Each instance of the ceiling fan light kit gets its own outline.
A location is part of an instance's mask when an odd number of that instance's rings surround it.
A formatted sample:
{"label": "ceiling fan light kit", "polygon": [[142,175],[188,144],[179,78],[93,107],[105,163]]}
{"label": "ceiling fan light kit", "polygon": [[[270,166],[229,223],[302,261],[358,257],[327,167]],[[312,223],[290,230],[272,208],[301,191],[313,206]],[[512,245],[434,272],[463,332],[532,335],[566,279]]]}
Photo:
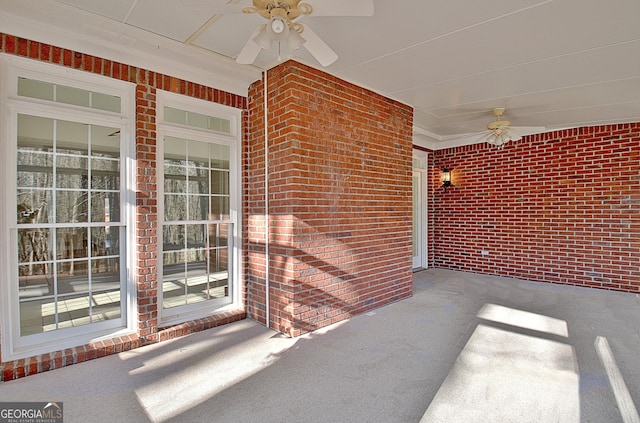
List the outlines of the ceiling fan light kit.
{"label": "ceiling fan light kit", "polygon": [[290,52],[298,49],[306,43],[306,41],[300,34],[304,28],[302,24],[294,24],[291,26],[291,30],[287,39],[287,44]]}
{"label": "ceiling fan light kit", "polygon": [[511,137],[506,133],[492,133],[487,137],[486,142],[493,145],[499,147],[497,148],[502,148],[507,142],[511,141]]}
{"label": "ceiling fan light kit", "polygon": [[267,25],[267,32],[273,41],[282,41],[286,39],[289,34],[289,24],[287,18],[287,12],[282,8],[276,7],[271,10],[271,15],[269,23]]}
{"label": "ceiling fan light kit", "polygon": [[252,38],[252,41],[259,45],[263,49],[270,49],[273,41],[266,29],[266,25],[262,25],[259,30],[258,34]]}

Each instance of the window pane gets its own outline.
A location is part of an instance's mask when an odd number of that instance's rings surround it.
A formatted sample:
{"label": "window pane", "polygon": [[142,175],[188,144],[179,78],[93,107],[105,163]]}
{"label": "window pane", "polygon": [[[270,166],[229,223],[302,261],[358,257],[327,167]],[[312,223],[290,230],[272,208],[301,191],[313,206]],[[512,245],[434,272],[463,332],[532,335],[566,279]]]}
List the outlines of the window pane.
{"label": "window pane", "polygon": [[225,133],[229,133],[231,132],[230,125],[230,120],[213,117],[210,120],[210,126],[209,128],[213,130]]}
{"label": "window pane", "polygon": [[185,195],[166,194],[164,197],[165,215],[165,221],[177,221],[186,220],[186,216],[187,196]]}
{"label": "window pane", "polygon": [[90,295],[86,294],[80,294],[62,297],[58,302],[58,329],[67,328],[85,325],[91,323],[90,316]]}
{"label": "window pane", "polygon": [[[18,259],[19,263],[33,263],[29,266],[30,273],[44,265],[32,265],[34,263],[52,260],[51,251],[53,250],[52,243],[52,239],[50,235],[50,229],[40,228],[36,229],[18,229]],[[21,271],[23,270],[21,266]]]}
{"label": "window pane", "polygon": [[210,261],[209,265],[209,269],[211,273],[224,272],[228,271],[228,249],[225,247],[218,247],[210,250],[209,255]]}
{"label": "window pane", "polygon": [[208,246],[211,248],[220,247],[227,247],[229,244],[228,238],[231,236],[232,224],[212,224],[208,225],[209,229],[209,242]]}
{"label": "window pane", "polygon": [[218,194],[229,195],[229,175],[228,171],[219,171],[213,170],[211,173],[212,194]]}
{"label": "window pane", "polygon": [[56,101],[62,103],[81,106],[88,107],[90,106],[89,96],[90,92],[85,90],[65,86],[61,85],[56,85]]}
{"label": "window pane", "polygon": [[170,250],[164,251],[163,256],[163,266],[170,268],[172,273],[176,271],[184,272],[184,262],[185,264],[184,248],[179,250]]}
{"label": "window pane", "polygon": [[182,110],[174,109],[176,108],[164,107],[164,117],[165,121],[180,124],[186,124],[186,112]]}
{"label": "window pane", "polygon": [[86,191],[60,191],[57,193],[56,208],[56,221],[59,223],[70,223],[87,222],[88,214],[88,196]]}
{"label": "window pane", "polygon": [[51,154],[49,148],[42,148],[25,146],[18,149],[18,170],[22,167],[26,167],[25,171],[35,171],[28,168],[45,168],[43,169],[36,169],[42,172],[52,173],[53,165],[53,154]]}
{"label": "window pane", "polygon": [[211,220],[229,220],[230,214],[229,197],[223,196],[215,196],[211,198]]}
{"label": "window pane", "polygon": [[163,282],[162,286],[163,294],[163,308],[169,308],[186,304],[185,261],[184,250],[179,251],[171,251],[163,253]]}
{"label": "window pane", "polygon": [[163,228],[163,250],[166,251],[177,250],[181,250],[186,247],[185,240],[185,225],[165,225]]}
{"label": "window pane", "polygon": [[175,179],[181,179],[186,180],[186,164],[183,160],[177,164],[175,160],[165,160],[164,166],[164,170],[165,178],[173,176],[182,176],[182,178],[172,178]]}
{"label": "window pane", "polygon": [[211,167],[215,169],[230,169],[230,147],[225,145],[213,144],[210,147]]}
{"label": "window pane", "polygon": [[21,335],[23,336],[36,333],[40,333],[44,331],[45,326],[55,329],[55,302],[51,296],[54,294],[54,285],[53,264],[45,264],[31,265],[19,265],[19,283],[20,315]]}
{"label": "window pane", "polygon": [[188,196],[189,206],[189,213],[188,220],[209,220],[209,196]]}
{"label": "window pane", "polygon": [[56,151],[60,153],[73,154],[80,154],[84,155],[88,154],[89,130],[89,125],[73,122],[58,120],[56,133]]}
{"label": "window pane", "polygon": [[206,229],[207,225],[185,225],[186,230],[187,244],[186,242],[187,248],[204,247],[206,243],[207,237]]}
{"label": "window pane", "polygon": [[117,319],[121,317],[121,293],[119,289],[115,290],[97,293],[92,295],[92,322],[102,321],[106,320]]}
{"label": "window pane", "polygon": [[56,329],[56,314],[55,301],[51,298],[46,299],[41,299],[37,300],[20,302],[20,336],[26,336]]}
{"label": "window pane", "polygon": [[17,157],[17,186],[21,188],[35,187],[42,188],[53,188],[53,155],[48,153],[40,153],[32,151],[19,151]]}
{"label": "window pane", "polygon": [[[164,183],[165,193],[187,193],[187,181],[186,176],[180,176],[168,174],[165,174]],[[171,169],[176,169],[175,167]]]}
{"label": "window pane", "polygon": [[189,260],[187,264],[187,302],[188,304],[200,302],[209,299],[208,291],[209,285],[207,266],[206,254],[204,249],[194,249],[187,252]]}
{"label": "window pane", "polygon": [[[57,259],[62,260],[84,258],[88,258],[87,238],[88,232],[88,228],[61,228],[56,230],[57,254]],[[60,263],[58,273],[71,272],[72,275],[74,266],[75,265],[67,263]]]}
{"label": "window pane", "polygon": [[19,151],[31,150],[34,151],[51,151],[53,147],[54,123],[53,119],[23,115],[18,115],[18,142],[17,144]]}
{"label": "window pane", "polygon": [[91,269],[92,281],[91,288],[93,292],[116,291],[120,289],[120,278],[118,264],[120,259],[114,258],[107,259],[92,260],[92,271]]}
{"label": "window pane", "polygon": [[[97,178],[102,177],[108,176],[113,182],[112,186],[119,186],[120,166],[120,161],[117,159],[97,157],[93,156],[91,162],[92,176]],[[109,185],[105,185],[104,188],[114,189],[113,187],[109,187]]]}
{"label": "window pane", "polygon": [[53,195],[51,190],[17,190],[17,224],[51,223],[53,219],[53,211],[51,207],[53,204]]}
{"label": "window pane", "polygon": [[52,101],[54,100],[54,84],[25,78],[20,77],[22,78],[18,78],[18,95],[23,96],[40,99]]}
{"label": "window pane", "polygon": [[72,156],[66,156],[58,155],[56,161],[57,163],[56,170],[57,175],[56,180],[56,188],[82,189],[88,189],[88,161],[86,157]]}
{"label": "window pane", "polygon": [[[91,230],[92,248],[91,253],[92,257],[117,256],[119,255],[120,241],[120,227],[92,227]],[[100,259],[94,263],[99,268],[93,271],[100,273],[105,272],[118,271],[111,268],[113,263],[107,260]],[[117,260],[114,264],[118,264]],[[101,269],[106,268],[106,270]]]}
{"label": "window pane", "polygon": [[183,139],[172,137],[165,137],[165,143],[164,148],[165,160],[169,160],[171,164],[186,166],[187,148],[187,141]]}
{"label": "window pane", "polygon": [[[27,146],[19,148],[17,156],[17,166],[26,168],[25,171],[37,171],[46,172],[52,174],[53,164],[53,155],[49,151],[44,152],[40,149],[33,147],[25,147]],[[40,168],[38,169],[29,169],[31,168]]]}
{"label": "window pane", "polygon": [[120,197],[119,192],[100,192],[91,194],[91,222],[120,222]]}
{"label": "window pane", "polygon": [[91,161],[91,189],[96,190],[118,190],[120,183],[120,174],[119,161],[107,159],[99,159],[93,158]]}
{"label": "window pane", "polygon": [[58,262],[57,267],[57,291],[58,295],[79,292],[89,292],[91,288],[89,282],[89,277],[88,260],[70,260],[72,261]]}
{"label": "window pane", "polygon": [[28,299],[48,296],[54,294],[54,278],[53,269],[54,267],[52,263],[30,263],[18,266],[19,280],[19,295],[20,299]]}
{"label": "window pane", "polygon": [[92,108],[96,109],[101,110],[109,111],[119,113],[121,110],[121,102],[119,97],[115,96],[98,93],[93,92],[91,100]]}
{"label": "window pane", "polygon": [[191,194],[209,194],[210,190],[208,174],[209,173],[205,172],[204,176],[197,177],[195,176],[190,176],[189,181],[187,185],[187,192]]}
{"label": "window pane", "polygon": [[116,128],[102,127],[95,127],[98,128],[105,128],[98,132],[99,136],[93,136],[92,141],[92,157],[108,157],[120,160],[119,159],[120,153],[120,130]]}
{"label": "window pane", "polygon": [[210,143],[201,142],[197,141],[187,141],[188,151],[188,156],[190,163],[191,167],[195,167],[199,168],[208,169],[209,167],[209,156],[210,154],[209,149]]}
{"label": "window pane", "polygon": [[228,289],[229,283],[228,248],[222,247],[209,250],[209,295],[213,298],[221,298],[229,295]]}
{"label": "window pane", "polygon": [[198,128],[207,129],[209,128],[209,120],[207,116],[200,114],[191,112],[187,112],[187,125]]}

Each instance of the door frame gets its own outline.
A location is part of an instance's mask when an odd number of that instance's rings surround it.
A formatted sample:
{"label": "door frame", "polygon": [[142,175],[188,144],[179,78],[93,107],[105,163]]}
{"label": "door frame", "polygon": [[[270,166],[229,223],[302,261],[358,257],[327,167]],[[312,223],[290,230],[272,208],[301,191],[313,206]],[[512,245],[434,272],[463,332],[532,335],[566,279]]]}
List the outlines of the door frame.
{"label": "door frame", "polygon": [[[428,189],[427,179],[428,161],[428,152],[417,149],[413,149],[412,189],[412,206],[418,204],[417,229],[412,227],[412,231],[417,231],[417,236],[413,238],[418,241],[417,254],[412,259],[412,267],[415,269],[428,267],[428,241],[427,237],[428,217],[427,209]],[[413,185],[417,175],[418,186],[417,191]],[[418,198],[414,198],[417,192]],[[412,220],[414,216],[412,213]]]}

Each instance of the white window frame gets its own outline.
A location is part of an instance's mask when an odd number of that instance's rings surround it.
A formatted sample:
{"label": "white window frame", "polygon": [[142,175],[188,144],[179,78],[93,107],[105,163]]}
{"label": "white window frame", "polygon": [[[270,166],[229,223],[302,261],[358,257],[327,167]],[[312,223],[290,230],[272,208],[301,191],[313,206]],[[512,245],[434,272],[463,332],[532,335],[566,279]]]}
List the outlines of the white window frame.
{"label": "white window frame", "polygon": [[[242,110],[235,108],[170,92],[158,90],[156,97],[157,111],[157,170],[158,204],[158,310],[160,324],[164,326],[181,323],[191,320],[242,307],[242,184]],[[230,304],[226,300],[224,306],[214,299],[193,304],[174,307],[167,309],[163,309],[163,242],[164,210],[164,139],[168,136],[206,142],[213,142],[230,147],[230,170],[229,174],[230,212],[229,220],[234,225],[231,240],[231,256],[229,261],[231,284]],[[225,133],[168,122],[164,118],[164,107],[173,108],[229,120],[230,124],[230,133]]]}
{"label": "white window frame", "polygon": [[[137,328],[137,300],[132,268],[135,263],[135,212],[135,144],[134,140],[135,116],[135,85],[130,83],[59,66],[4,54],[0,54],[0,154],[6,158],[16,158],[17,118],[18,114],[37,116],[54,119],[109,126],[120,129],[121,142],[121,212],[126,236],[124,240],[125,247],[121,251],[121,271],[123,315],[117,319],[20,337],[20,313],[18,301],[17,266],[15,251],[15,223],[16,161],[8,161],[1,172],[6,183],[0,184],[0,197],[5,199],[4,204],[0,209],[0,268],[10,270],[0,273],[0,304],[2,361],[14,360],[135,333]],[[121,113],[91,109],[84,107],[19,96],[17,90],[18,77],[22,77],[121,97]]]}

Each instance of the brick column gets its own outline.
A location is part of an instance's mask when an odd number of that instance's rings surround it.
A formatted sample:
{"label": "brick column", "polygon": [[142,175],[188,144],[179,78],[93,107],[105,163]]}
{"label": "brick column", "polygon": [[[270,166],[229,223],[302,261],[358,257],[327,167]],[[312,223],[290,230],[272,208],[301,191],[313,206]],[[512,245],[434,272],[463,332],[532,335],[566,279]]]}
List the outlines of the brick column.
{"label": "brick column", "polygon": [[264,188],[264,135],[263,82],[258,80],[251,88],[249,96],[248,181],[247,197],[248,221],[249,289],[248,312],[257,321],[265,321],[265,214],[269,217],[269,246],[270,326],[291,336],[296,336],[412,295],[412,109],[406,106],[294,61],[289,61],[268,72],[269,208],[265,213]]}

